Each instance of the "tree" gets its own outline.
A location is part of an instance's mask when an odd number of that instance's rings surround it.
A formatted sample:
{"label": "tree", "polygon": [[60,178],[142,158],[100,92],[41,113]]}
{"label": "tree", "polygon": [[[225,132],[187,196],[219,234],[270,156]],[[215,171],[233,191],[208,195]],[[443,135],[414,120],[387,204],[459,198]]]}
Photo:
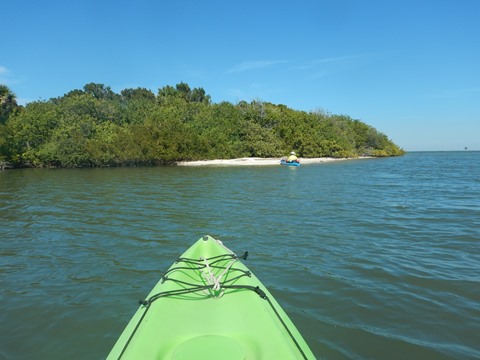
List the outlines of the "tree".
{"label": "tree", "polygon": [[205,94],[207,93],[205,91],[203,88],[194,88],[190,94],[189,99],[192,102],[202,103],[206,103],[209,104],[211,100],[210,96]]}
{"label": "tree", "polygon": [[190,86],[186,83],[180,82],[182,83],[177,84],[176,87],[177,92],[179,96],[187,100],[189,100],[191,90]]}
{"label": "tree", "polygon": [[38,150],[42,145],[50,141],[52,134],[58,126],[59,118],[58,107],[51,102],[39,102],[28,103],[25,108],[15,116],[9,119],[7,125],[12,134],[12,146],[17,149],[19,159],[25,163],[22,165],[37,165],[36,159]]}
{"label": "tree", "polygon": [[[95,122],[100,123],[107,121],[117,123],[123,123],[125,115],[122,108],[121,96],[114,94],[114,96],[106,95],[103,97],[96,95],[91,91],[86,91],[84,92],[71,92],[61,98],[55,99],[55,103],[60,111],[61,115],[63,121],[75,121],[74,119],[87,115],[92,118]],[[84,87],[87,88],[88,84]]]}
{"label": "tree", "polygon": [[162,104],[172,98],[177,97],[178,91],[173,87],[168,85],[158,90],[157,101],[158,99],[159,104]]}
{"label": "tree", "polygon": [[130,88],[129,89],[125,89],[121,91],[121,95],[124,102],[126,102],[134,100],[143,100],[154,101],[155,99],[155,95],[152,91],[145,88],[138,88],[134,89]]}
{"label": "tree", "polygon": [[122,103],[122,112],[127,123],[143,123],[149,115],[149,114],[153,112],[156,105],[156,99],[155,94],[151,91],[147,89],[143,88],[139,88],[135,89],[125,89],[121,91]]}
{"label": "tree", "polygon": [[0,84],[0,124],[4,124],[10,116],[18,107],[16,100],[16,95],[5,85]]}
{"label": "tree", "polygon": [[84,92],[93,96],[97,99],[106,99],[111,100],[117,97],[118,95],[113,92],[109,86],[105,86],[104,84],[91,83],[84,85]]}
{"label": "tree", "polygon": [[205,90],[202,88],[195,88],[192,90],[188,84],[181,82],[174,87],[170,86],[166,86],[158,90],[158,101],[161,105],[173,98],[178,98],[184,100],[188,102],[199,103],[203,103],[210,104],[211,100],[210,96],[206,94]]}

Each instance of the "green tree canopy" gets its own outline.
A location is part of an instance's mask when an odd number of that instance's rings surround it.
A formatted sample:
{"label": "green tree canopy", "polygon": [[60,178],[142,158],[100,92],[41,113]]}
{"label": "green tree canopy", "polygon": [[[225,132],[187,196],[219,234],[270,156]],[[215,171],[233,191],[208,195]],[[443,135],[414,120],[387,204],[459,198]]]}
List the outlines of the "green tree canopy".
{"label": "green tree canopy", "polygon": [[0,124],[0,160],[7,161],[15,166],[66,167],[146,165],[175,163],[180,160],[192,160],[254,156],[259,157],[278,157],[294,150],[302,157],[355,157],[360,155],[389,156],[402,155],[403,151],[383,134],[359,120],[355,120],[345,115],[332,115],[321,112],[305,112],[258,100],[233,104],[229,102],[213,103],[203,88],[193,88],[182,82],[173,87],[168,85],[158,89],[157,95],[145,88],[125,89],[118,94],[103,84],[89,83],[81,89],[72,90],[61,97],[29,103],[23,108],[17,108],[14,96],[6,86],[0,86],[2,117]]}
{"label": "green tree canopy", "polygon": [[16,95],[5,85],[0,84],[0,124],[4,124],[8,118],[18,107],[16,100]]}

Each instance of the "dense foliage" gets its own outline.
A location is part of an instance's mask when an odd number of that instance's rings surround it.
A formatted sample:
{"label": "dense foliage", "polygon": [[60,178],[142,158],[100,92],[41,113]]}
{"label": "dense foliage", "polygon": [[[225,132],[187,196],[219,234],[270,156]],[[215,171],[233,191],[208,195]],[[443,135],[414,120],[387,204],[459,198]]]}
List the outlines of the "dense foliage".
{"label": "dense foliage", "polygon": [[202,88],[191,89],[188,84],[182,83],[161,88],[156,95],[146,88],[124,89],[119,95],[103,84],[89,83],[81,90],[74,90],[58,98],[30,103],[23,107],[18,107],[9,89],[2,84],[0,118],[0,161],[13,166],[56,167],[124,166],[135,165],[168,164],[183,160],[248,157],[280,157],[294,149],[301,157],[356,157],[361,155],[384,156],[402,155],[403,151],[384,135],[365,123],[343,115],[331,115],[319,112],[296,111],[287,107],[259,101],[233,103],[225,102],[214,104]]}

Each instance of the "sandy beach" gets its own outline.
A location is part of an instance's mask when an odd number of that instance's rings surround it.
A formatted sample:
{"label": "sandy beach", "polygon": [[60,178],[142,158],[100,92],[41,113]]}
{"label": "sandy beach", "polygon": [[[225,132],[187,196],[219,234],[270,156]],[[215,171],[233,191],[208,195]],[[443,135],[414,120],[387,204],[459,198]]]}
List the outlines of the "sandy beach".
{"label": "sandy beach", "polygon": [[[185,161],[177,163],[178,166],[255,166],[280,165],[280,158],[265,158],[247,157],[249,158],[225,159],[210,160],[192,161]],[[326,158],[299,158],[300,164],[316,164],[336,161],[340,161],[351,160],[344,158]]]}

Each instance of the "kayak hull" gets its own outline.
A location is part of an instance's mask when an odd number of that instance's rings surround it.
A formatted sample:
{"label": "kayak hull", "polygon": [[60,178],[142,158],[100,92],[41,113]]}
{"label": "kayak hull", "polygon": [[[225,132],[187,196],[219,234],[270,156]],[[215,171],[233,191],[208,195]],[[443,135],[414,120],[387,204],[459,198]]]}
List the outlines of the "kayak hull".
{"label": "kayak hull", "polygon": [[296,167],[301,165],[300,162],[288,162],[282,159],[280,163],[281,165],[286,166],[291,166]]}
{"label": "kayak hull", "polygon": [[107,359],[207,359],[211,360],[244,359],[311,359],[315,358],[305,341],[284,311],[264,286],[233,253],[220,242],[209,236],[205,236],[192,245],[167,272],[152,290],[130,321],[110,353]]}

